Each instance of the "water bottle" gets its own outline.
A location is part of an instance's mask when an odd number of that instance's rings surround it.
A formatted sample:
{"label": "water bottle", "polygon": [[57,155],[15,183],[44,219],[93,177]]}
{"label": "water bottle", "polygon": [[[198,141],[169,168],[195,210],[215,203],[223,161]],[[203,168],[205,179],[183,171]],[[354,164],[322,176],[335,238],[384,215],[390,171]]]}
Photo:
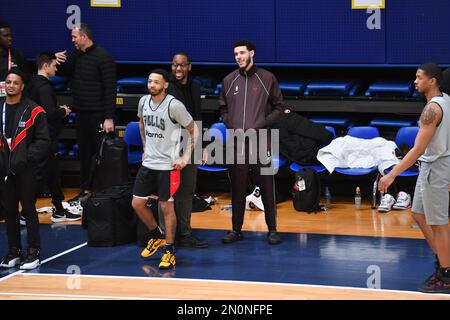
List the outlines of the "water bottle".
{"label": "water bottle", "polygon": [[372,196],[371,203],[371,208],[374,209],[377,207],[377,199],[378,185],[378,181],[379,177],[378,175],[373,184]]}
{"label": "water bottle", "polygon": [[328,209],[331,207],[331,194],[328,186],[326,186],[325,189],[325,208]]}
{"label": "water bottle", "polygon": [[355,196],[355,207],[356,209],[360,209],[361,205],[361,194],[359,186],[356,187]]}

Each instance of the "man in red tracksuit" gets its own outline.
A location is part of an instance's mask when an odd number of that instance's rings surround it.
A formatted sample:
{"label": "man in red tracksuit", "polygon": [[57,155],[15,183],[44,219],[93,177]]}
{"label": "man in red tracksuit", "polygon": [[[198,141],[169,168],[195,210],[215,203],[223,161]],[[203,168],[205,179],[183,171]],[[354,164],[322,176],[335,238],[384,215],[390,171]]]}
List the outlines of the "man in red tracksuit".
{"label": "man in red tracksuit", "polygon": [[[243,130],[245,134],[250,129],[254,129],[258,132],[262,129],[268,129],[278,119],[283,115],[286,109],[278,83],[274,75],[268,71],[257,67],[254,63],[255,45],[247,39],[234,43],[234,55],[239,68],[224,78],[219,100],[221,116],[228,129]],[[231,243],[243,239],[241,230],[244,218],[247,180],[250,170],[254,174],[256,183],[260,187],[265,211],[265,217],[269,232],[268,237],[268,244],[279,244],[281,240],[276,229],[276,207],[273,175],[262,174],[263,162],[259,157],[260,141],[256,141],[257,148],[251,148],[248,140],[241,145],[235,144],[234,152],[236,157],[239,157],[239,153],[244,154],[245,160],[243,164],[235,162],[229,166],[232,194],[232,221],[233,229],[222,239],[222,243]],[[257,152],[257,163],[250,163],[251,154]]]}

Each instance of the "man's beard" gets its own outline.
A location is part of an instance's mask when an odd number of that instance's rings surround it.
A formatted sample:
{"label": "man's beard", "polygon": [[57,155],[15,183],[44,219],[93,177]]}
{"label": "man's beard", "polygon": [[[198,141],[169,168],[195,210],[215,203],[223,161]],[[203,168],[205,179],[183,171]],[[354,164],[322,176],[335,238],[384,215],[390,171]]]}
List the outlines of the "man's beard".
{"label": "man's beard", "polygon": [[150,91],[150,95],[153,96],[157,96],[161,94],[164,90],[165,89],[160,89],[162,90],[153,91],[155,92]]}
{"label": "man's beard", "polygon": [[246,59],[246,63],[245,66],[239,68],[243,70],[247,69],[247,68],[250,64],[251,63],[251,59],[250,56]]}

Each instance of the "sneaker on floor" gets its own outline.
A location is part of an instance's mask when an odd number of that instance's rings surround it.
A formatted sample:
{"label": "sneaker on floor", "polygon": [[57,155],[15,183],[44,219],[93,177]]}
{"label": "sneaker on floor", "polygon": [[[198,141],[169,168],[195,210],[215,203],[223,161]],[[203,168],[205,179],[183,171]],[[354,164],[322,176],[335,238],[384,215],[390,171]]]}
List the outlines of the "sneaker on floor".
{"label": "sneaker on floor", "polygon": [[3,258],[0,264],[0,267],[5,268],[12,268],[16,266],[18,264],[20,264],[21,256],[21,250],[13,247],[14,248],[10,248],[7,255]]}
{"label": "sneaker on floor", "polygon": [[281,243],[281,239],[278,233],[279,232],[274,231],[270,231],[268,235],[268,243],[272,245],[276,245]]}
{"label": "sneaker on floor", "polygon": [[161,261],[159,265],[159,269],[168,269],[175,266],[176,262],[175,261],[175,254],[168,250],[166,250],[163,255],[161,259]]}
{"label": "sneaker on floor", "polygon": [[230,243],[243,240],[243,236],[242,232],[234,231],[234,230],[229,232],[222,238],[222,242],[227,244]]}
{"label": "sneaker on floor", "polygon": [[80,198],[82,198],[89,194],[89,192],[85,190],[81,190],[79,194],[78,194],[74,197],[66,201],[69,203],[78,202],[80,201]]}
{"label": "sneaker on floor", "polygon": [[19,218],[20,226],[26,226],[26,221],[25,217],[21,214],[19,214]]}
{"label": "sneaker on floor", "polygon": [[392,195],[388,194],[384,194],[381,200],[380,206],[378,207],[378,211],[381,212],[389,212],[392,208],[395,202],[395,198]]}
{"label": "sneaker on floor", "polygon": [[40,266],[40,250],[35,248],[30,248],[29,247],[28,252],[26,257],[21,264],[20,267],[21,270],[31,270],[36,268]]}
{"label": "sneaker on floor", "polygon": [[147,258],[151,256],[156,253],[158,249],[166,244],[166,243],[165,239],[151,238],[148,242],[148,243],[145,249],[141,252],[141,256],[144,258]]}
{"label": "sneaker on floor", "polygon": [[76,215],[72,213],[66,209],[61,210],[63,211],[56,211],[52,214],[51,219],[54,223],[58,223],[68,221],[76,221],[81,219],[83,217],[80,215]]}
{"label": "sneaker on floor", "polygon": [[398,196],[396,201],[394,205],[393,204],[393,209],[398,210],[402,210],[410,208],[411,204],[411,198],[409,194],[405,192],[402,191],[398,193]]}
{"label": "sneaker on floor", "polygon": [[450,278],[445,278],[439,273],[435,273],[424,281],[417,289],[421,292],[426,293],[439,293],[450,294]]}
{"label": "sneaker on floor", "polygon": [[192,235],[188,235],[186,236],[180,237],[180,238],[177,243],[177,245],[181,247],[200,248],[206,248],[208,247],[208,243],[199,239],[198,239]]}

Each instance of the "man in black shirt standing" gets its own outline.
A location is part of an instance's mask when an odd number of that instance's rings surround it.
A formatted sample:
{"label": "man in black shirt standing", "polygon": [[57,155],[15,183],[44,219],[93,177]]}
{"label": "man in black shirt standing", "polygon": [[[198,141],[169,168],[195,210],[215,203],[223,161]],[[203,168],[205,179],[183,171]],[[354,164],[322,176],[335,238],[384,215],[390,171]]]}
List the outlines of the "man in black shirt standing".
{"label": "man in black shirt standing", "polygon": [[76,215],[63,208],[62,202],[64,195],[61,186],[58,156],[58,137],[62,128],[62,120],[70,114],[71,110],[66,106],[58,106],[55,92],[48,78],[55,76],[57,69],[57,63],[55,54],[50,52],[43,52],[38,55],[36,63],[38,69],[38,73],[32,77],[29,88],[30,98],[42,107],[46,112],[48,121],[51,144],[48,154],[47,160],[39,166],[39,174],[37,174],[41,179],[38,179],[37,184],[42,183],[42,179],[47,182],[51,193],[52,202],[55,207],[55,211],[50,219],[54,222],[73,221],[81,219],[81,215]]}
{"label": "man in black shirt standing", "polygon": [[[96,154],[99,148],[101,137],[100,131],[114,132],[114,117],[116,102],[116,67],[114,59],[106,50],[93,41],[93,35],[90,26],[84,22],[72,29],[72,38],[75,48],[68,62],[61,64],[60,68],[63,72],[72,76],[71,86],[73,95],[73,108],[76,113],[77,141],[79,145],[81,172],[80,194],[68,201],[76,200],[85,195],[91,186],[89,181],[92,156]],[[58,63],[62,57],[57,55]]]}
{"label": "man in black shirt standing", "polygon": [[[177,229],[176,231],[177,245],[181,247],[204,248],[208,248],[208,243],[197,238],[192,235],[191,221],[192,207],[192,201],[196,186],[197,166],[193,161],[194,157],[192,155],[191,162],[181,171],[180,187],[174,197],[175,201],[175,208],[177,219]],[[200,87],[196,82],[192,81],[190,74],[192,67],[188,54],[183,52],[179,52],[173,56],[171,68],[172,72],[169,85],[168,92],[183,103],[195,122],[201,120],[201,106]],[[160,218],[160,222],[164,221],[161,210],[159,210]]]}
{"label": "man in black shirt standing", "polygon": [[10,25],[8,23],[0,21],[0,97],[5,97],[5,78],[9,71],[13,68],[18,68],[27,73],[28,69],[27,62],[20,51],[16,50],[12,46],[13,37]]}

